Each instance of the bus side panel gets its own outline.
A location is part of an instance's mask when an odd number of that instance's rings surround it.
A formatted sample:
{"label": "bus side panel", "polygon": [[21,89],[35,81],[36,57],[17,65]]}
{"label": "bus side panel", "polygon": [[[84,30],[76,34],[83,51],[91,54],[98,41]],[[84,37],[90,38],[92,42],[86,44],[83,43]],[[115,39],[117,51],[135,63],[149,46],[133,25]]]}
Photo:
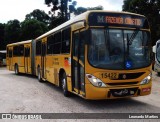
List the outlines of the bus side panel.
{"label": "bus side panel", "polygon": [[[67,55],[62,55],[59,60],[60,60],[60,67],[58,68],[62,69],[62,66],[66,74],[67,81],[68,91],[72,92],[72,88],[71,75],[71,55],[65,54]],[[60,75],[59,77],[61,77]]]}
{"label": "bus side panel", "polygon": [[19,57],[13,57],[12,70],[14,70],[14,66],[17,64],[18,65],[18,69],[20,73],[25,73],[24,60],[24,56],[19,56],[21,57],[17,56]]}
{"label": "bus side panel", "polygon": [[21,73],[25,73],[24,58],[24,56],[20,57],[18,57],[18,62],[19,72]]}
{"label": "bus side panel", "polygon": [[52,83],[58,86],[59,86],[59,81],[60,83],[59,79],[61,79],[62,75],[61,77],[62,73],[61,75],[62,71],[63,73],[65,72],[67,76],[68,90],[71,91],[72,91],[71,82],[71,78],[69,77],[71,74],[71,66],[69,60],[69,56],[67,55],[48,55],[50,56],[46,56],[47,60],[46,69],[47,80]]}
{"label": "bus side panel", "polygon": [[47,63],[46,64],[46,79],[50,82],[54,84],[55,84],[54,76],[54,72],[53,61],[53,56],[51,55],[47,55],[46,58]]}

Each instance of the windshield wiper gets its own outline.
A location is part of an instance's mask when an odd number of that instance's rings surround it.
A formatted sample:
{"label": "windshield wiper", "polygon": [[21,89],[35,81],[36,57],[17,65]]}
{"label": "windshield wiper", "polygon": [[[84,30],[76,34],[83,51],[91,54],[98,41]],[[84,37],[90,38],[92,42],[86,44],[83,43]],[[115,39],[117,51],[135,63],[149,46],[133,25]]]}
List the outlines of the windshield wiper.
{"label": "windshield wiper", "polygon": [[[136,29],[132,34],[130,38],[128,37],[127,38],[128,44],[131,45],[134,39],[138,33],[139,31],[139,29]],[[128,34],[126,35],[128,36]]]}
{"label": "windshield wiper", "polygon": [[133,40],[134,40],[137,35],[139,31],[139,29],[136,29],[132,34],[129,39],[129,35],[127,33],[127,56],[129,56],[129,45],[132,45]]}

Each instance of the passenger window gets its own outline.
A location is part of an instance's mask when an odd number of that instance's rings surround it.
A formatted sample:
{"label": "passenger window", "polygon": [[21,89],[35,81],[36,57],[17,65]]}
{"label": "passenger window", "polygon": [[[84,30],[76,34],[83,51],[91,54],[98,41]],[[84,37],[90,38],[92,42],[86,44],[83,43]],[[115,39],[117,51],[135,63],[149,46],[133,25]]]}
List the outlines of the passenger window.
{"label": "passenger window", "polygon": [[68,28],[62,31],[62,48],[61,53],[69,53],[70,51],[70,40],[71,28]]}

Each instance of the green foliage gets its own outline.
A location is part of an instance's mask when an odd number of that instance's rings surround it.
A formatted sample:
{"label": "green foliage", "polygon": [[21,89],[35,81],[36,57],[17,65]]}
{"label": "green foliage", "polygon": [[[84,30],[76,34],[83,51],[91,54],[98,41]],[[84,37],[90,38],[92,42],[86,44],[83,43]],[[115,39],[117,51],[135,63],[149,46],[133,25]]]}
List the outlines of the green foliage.
{"label": "green foliage", "polygon": [[5,27],[5,39],[6,43],[11,43],[19,41],[20,35],[19,37],[21,29],[20,26],[20,22],[17,20],[11,20],[9,21],[8,22]]}
{"label": "green foliage", "polygon": [[[49,13],[51,16],[51,22],[52,20],[50,27],[55,27],[58,25],[56,24],[61,24],[65,22],[70,19],[70,13],[72,13],[76,11],[75,5],[76,7],[77,3],[76,1],[71,2],[73,1],[71,0],[45,0],[45,4],[49,6],[47,7],[51,7],[51,11],[50,9]],[[70,4],[68,7],[68,3]],[[54,24],[52,23],[57,22]],[[58,11],[58,12],[55,11],[59,10]]]}
{"label": "green foliage", "polygon": [[68,17],[67,13],[68,15],[67,11],[68,7],[67,9],[68,5],[68,0],[45,0],[45,5],[46,3],[49,7],[52,6],[50,13],[51,14],[53,15],[51,16],[55,16],[55,11],[59,10],[60,12],[59,13],[60,17],[64,19],[64,21],[65,21],[69,20],[66,18]]}
{"label": "green foliage", "polygon": [[31,20],[26,20],[21,23],[21,40],[25,40],[34,39],[43,34],[47,31],[48,31],[48,29],[47,25],[42,22],[39,21],[34,19],[29,19]]}
{"label": "green foliage", "polygon": [[78,7],[76,11],[73,13],[76,15],[78,15],[87,11],[87,8],[82,7]]}
{"label": "green foliage", "polygon": [[0,50],[5,50],[6,48],[6,44],[4,40],[5,26],[5,24],[0,23]]}
{"label": "green foliage", "polygon": [[99,5],[100,6],[92,7],[88,7],[87,10],[103,10],[103,6]]}
{"label": "green foliage", "polygon": [[29,14],[26,15],[26,19],[22,22],[21,23],[17,20],[10,20],[6,25],[0,24],[0,45],[5,45],[4,47],[0,46],[0,49],[5,49],[6,44],[13,43],[26,40],[34,39],[48,31],[49,17],[45,12],[37,9],[35,10]]}
{"label": "green foliage", "polygon": [[123,7],[123,11],[127,11],[136,13],[144,15],[147,17],[150,24],[152,37],[152,41],[153,41],[152,45],[154,45],[157,40],[160,39],[160,21],[159,23],[160,19],[160,0],[125,0],[122,2],[125,4],[121,7]]}
{"label": "green foliage", "polygon": [[78,15],[85,12],[89,10],[103,10],[103,6],[98,6],[94,7],[90,7],[86,8],[82,7],[78,7],[74,14],[77,15]]}
{"label": "green foliage", "polygon": [[48,25],[50,21],[50,18],[44,11],[37,9],[35,10],[29,14],[26,15],[26,20],[29,20],[34,19],[44,23]]}

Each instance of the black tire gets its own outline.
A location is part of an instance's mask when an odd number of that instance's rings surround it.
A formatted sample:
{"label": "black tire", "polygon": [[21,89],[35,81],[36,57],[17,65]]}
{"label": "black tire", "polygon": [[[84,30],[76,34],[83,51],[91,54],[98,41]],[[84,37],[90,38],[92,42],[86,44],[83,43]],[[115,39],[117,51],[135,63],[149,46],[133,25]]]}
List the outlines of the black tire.
{"label": "black tire", "polygon": [[160,72],[157,72],[158,76],[160,76]]}
{"label": "black tire", "polygon": [[64,96],[67,97],[71,96],[70,95],[70,91],[69,93],[67,86],[67,81],[66,74],[64,72],[63,75],[61,79],[61,82]]}
{"label": "black tire", "polygon": [[18,65],[16,63],[14,69],[15,70],[15,74],[18,75],[19,73]]}
{"label": "black tire", "polygon": [[38,80],[39,82],[43,82],[42,77],[41,79],[41,74],[40,67],[38,67],[37,70],[38,76]]}

